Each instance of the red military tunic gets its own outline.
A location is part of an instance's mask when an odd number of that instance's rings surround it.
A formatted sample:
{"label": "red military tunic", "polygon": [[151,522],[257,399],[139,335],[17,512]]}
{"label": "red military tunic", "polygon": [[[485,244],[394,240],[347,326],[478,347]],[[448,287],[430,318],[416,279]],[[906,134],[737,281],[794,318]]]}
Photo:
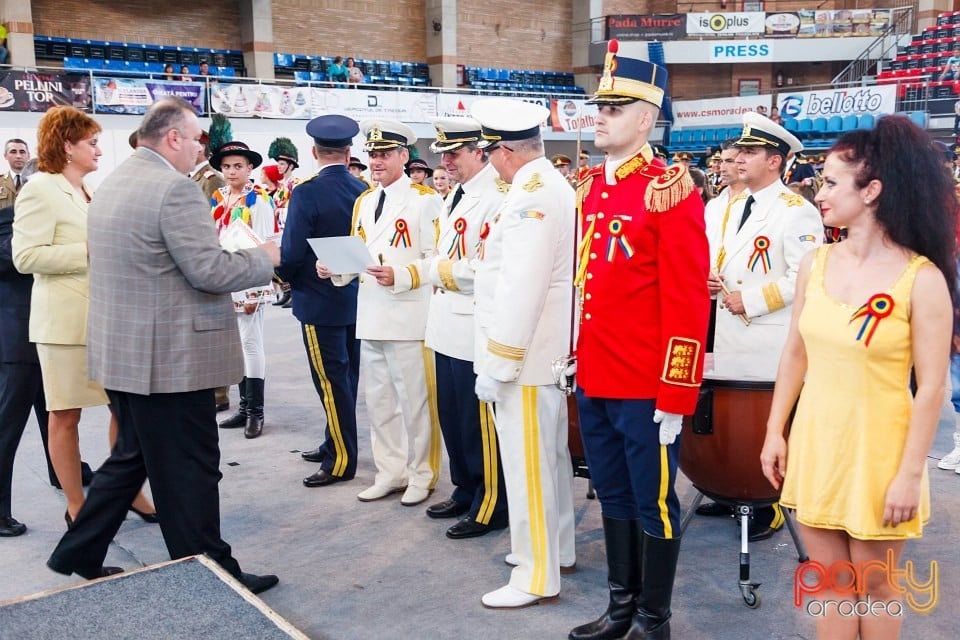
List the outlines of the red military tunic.
{"label": "red military tunic", "polygon": [[582,298],[577,354],[578,360],[577,381],[586,396],[622,399],[655,399],[657,408],[667,413],[693,414],[703,369],[703,347],[708,329],[710,300],[707,284],[709,253],[705,232],[703,203],[683,165],[665,166],[646,144],[640,152],[617,169],[615,184],[606,184],[603,165],[592,168],[578,188],[582,234],[578,275]]}

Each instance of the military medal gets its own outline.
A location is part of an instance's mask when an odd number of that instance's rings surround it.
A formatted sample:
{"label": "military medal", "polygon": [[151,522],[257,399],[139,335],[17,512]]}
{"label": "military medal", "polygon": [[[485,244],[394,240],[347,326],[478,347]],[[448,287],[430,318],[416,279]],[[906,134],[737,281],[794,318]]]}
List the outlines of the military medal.
{"label": "military medal", "polygon": [[768,253],[770,245],[770,240],[765,236],[757,236],[754,241],[754,250],[748,260],[748,267],[751,271],[755,271],[756,265],[761,264],[764,274],[768,273],[771,267],[770,257]]}
{"label": "military medal", "polygon": [[606,257],[608,262],[614,262],[618,246],[622,251],[628,260],[633,256],[634,251],[628,240],[623,234],[624,230],[622,220],[615,219],[610,222],[608,228],[611,235],[608,242]]}
{"label": "military medal", "polygon": [[856,337],[856,341],[863,341],[865,347],[867,347],[881,321],[892,313],[894,306],[894,302],[891,296],[885,293],[879,293],[874,295],[854,313],[849,322],[850,325],[856,320],[864,318]]}
{"label": "military medal", "polygon": [[466,242],[465,233],[467,226],[466,220],[461,216],[454,222],[453,227],[456,233],[447,252],[450,259],[455,260],[463,258],[466,254]]}
{"label": "military medal", "polygon": [[390,242],[392,247],[398,247],[409,248],[412,244],[408,227],[406,221],[402,219],[398,219],[395,223],[395,232],[392,237]]}

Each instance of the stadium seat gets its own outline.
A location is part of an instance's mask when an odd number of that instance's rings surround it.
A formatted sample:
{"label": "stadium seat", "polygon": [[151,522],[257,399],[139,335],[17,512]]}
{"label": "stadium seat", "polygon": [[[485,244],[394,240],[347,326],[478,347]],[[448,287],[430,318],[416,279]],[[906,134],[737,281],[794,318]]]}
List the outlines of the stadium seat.
{"label": "stadium seat", "polygon": [[825,132],[829,135],[838,135],[843,129],[843,119],[840,115],[835,115],[830,117],[826,123]]}
{"label": "stadium seat", "polygon": [[810,137],[812,129],[812,120],[808,118],[804,118],[799,120],[798,121],[798,126],[796,132],[797,137],[802,139],[806,137]]}
{"label": "stadium seat", "polygon": [[842,123],[841,132],[848,132],[857,129],[859,118],[855,115],[849,115],[844,117]]}
{"label": "stadium seat", "polygon": [[875,123],[875,117],[871,114],[862,114],[859,119],[858,129],[870,129],[874,127]]}

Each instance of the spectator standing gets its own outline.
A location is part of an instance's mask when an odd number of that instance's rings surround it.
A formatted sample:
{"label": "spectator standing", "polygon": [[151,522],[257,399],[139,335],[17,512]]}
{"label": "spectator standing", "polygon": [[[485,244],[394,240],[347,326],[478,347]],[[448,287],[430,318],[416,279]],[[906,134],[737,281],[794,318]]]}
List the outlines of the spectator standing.
{"label": "spectator standing", "polygon": [[347,83],[355,86],[364,82],[364,75],[361,69],[356,66],[354,59],[351,57],[346,60]]}
{"label": "spectator standing", "polygon": [[329,64],[326,71],[328,81],[335,83],[346,83],[348,78],[348,72],[346,68],[343,64],[341,56],[335,56],[333,63]]}

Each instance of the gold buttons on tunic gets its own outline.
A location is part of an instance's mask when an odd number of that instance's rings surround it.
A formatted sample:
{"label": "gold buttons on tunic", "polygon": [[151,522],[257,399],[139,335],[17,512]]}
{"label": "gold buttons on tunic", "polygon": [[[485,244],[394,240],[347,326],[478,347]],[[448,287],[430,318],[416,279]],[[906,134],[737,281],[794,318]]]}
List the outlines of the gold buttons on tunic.
{"label": "gold buttons on tunic", "polygon": [[609,196],[607,192],[602,192],[601,194],[601,198],[603,199],[607,199]]}

